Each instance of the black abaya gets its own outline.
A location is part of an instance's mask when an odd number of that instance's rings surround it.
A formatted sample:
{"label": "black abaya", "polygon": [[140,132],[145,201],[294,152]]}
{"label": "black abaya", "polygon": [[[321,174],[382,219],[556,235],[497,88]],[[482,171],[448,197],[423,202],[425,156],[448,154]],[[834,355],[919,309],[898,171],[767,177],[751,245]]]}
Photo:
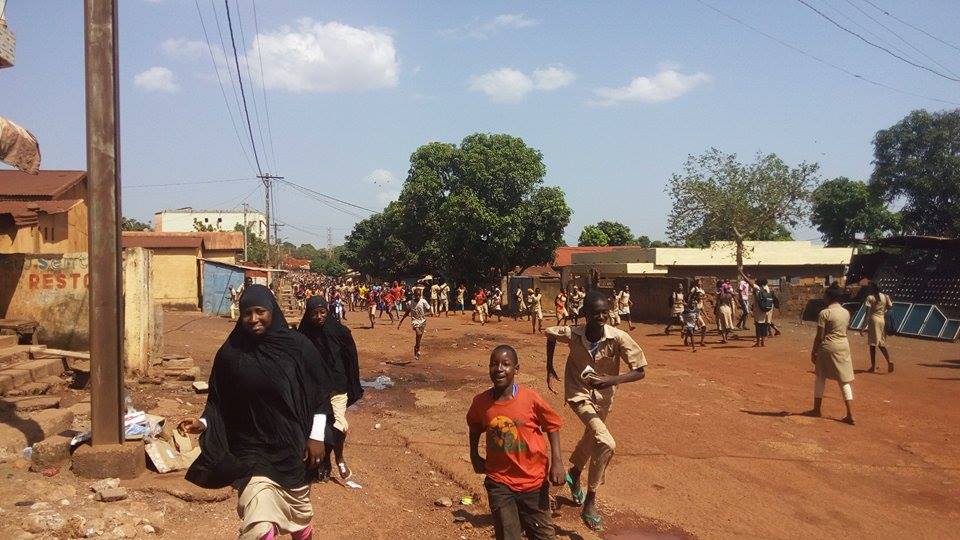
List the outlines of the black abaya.
{"label": "black abaya", "polygon": [[254,336],[244,329],[240,320],[216,355],[209,380],[209,394],[203,416],[208,426],[200,438],[201,454],[187,472],[186,479],[200,486],[210,488],[224,487],[254,476],[265,476],[289,490],[309,483],[308,469],[303,457],[316,414],[330,414],[330,394],[329,375],[315,347],[300,333],[290,330],[274,297],[266,287],[254,284],[245,290],[240,301],[241,312],[252,305],[272,310],[273,321],[262,336]]}
{"label": "black abaya", "polygon": [[360,383],[359,365],[357,348],[350,329],[329,313],[322,326],[318,326],[311,317],[312,312],[319,308],[327,308],[327,303],[323,298],[315,296],[307,300],[304,315],[297,329],[309,338],[319,351],[322,359],[328,363],[328,370],[331,376],[331,392],[335,394],[348,394],[348,407],[361,398],[363,394],[363,389]]}

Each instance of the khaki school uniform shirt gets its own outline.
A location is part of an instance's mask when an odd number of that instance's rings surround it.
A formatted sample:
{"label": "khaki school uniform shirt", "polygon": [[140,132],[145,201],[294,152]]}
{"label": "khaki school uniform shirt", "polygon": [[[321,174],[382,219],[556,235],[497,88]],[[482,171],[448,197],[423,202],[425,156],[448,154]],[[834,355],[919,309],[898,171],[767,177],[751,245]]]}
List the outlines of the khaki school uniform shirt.
{"label": "khaki school uniform shirt", "polygon": [[569,352],[564,371],[565,400],[571,403],[590,401],[596,403],[612,401],[616,387],[594,389],[581,376],[584,369],[590,365],[599,376],[614,376],[619,374],[621,361],[631,370],[637,370],[647,365],[643,351],[628,333],[608,325],[604,325],[599,347],[595,357],[590,354],[588,341],[585,335],[586,326],[554,326],[545,330],[547,337],[569,345]]}

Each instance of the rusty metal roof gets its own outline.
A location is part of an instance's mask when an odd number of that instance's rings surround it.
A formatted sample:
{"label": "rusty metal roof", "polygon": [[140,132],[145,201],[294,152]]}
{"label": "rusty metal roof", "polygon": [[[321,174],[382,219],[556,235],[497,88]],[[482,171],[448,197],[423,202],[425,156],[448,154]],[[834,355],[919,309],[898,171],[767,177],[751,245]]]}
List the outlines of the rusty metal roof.
{"label": "rusty metal roof", "polygon": [[38,223],[38,217],[39,213],[54,214],[64,213],[83,201],[79,199],[62,199],[60,200],[30,200],[26,201],[18,200],[0,200],[0,214],[10,214],[14,219],[15,224],[18,226],[34,225]]}
{"label": "rusty metal roof", "polygon": [[203,232],[198,234],[202,236],[204,244],[204,248],[210,250],[227,250],[242,251],[244,246],[243,232]]}
{"label": "rusty metal roof", "polygon": [[42,170],[36,175],[32,175],[16,170],[0,170],[0,199],[28,200],[35,199],[45,200],[55,199],[80,182],[86,179],[86,172],[74,170]]}
{"label": "rusty metal roof", "polygon": [[200,248],[203,244],[203,239],[199,234],[187,233],[183,234],[142,231],[124,231],[122,234],[122,248],[140,247],[151,249],[174,248]]}

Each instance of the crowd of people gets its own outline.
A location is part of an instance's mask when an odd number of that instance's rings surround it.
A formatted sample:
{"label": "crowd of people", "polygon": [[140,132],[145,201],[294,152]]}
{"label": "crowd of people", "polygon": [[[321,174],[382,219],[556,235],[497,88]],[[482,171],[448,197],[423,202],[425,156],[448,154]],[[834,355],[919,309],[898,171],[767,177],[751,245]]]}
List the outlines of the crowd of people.
{"label": "crowd of people", "polygon": [[[492,316],[501,317],[505,298],[499,287],[469,289],[461,283],[453,290],[442,280],[423,279],[409,287],[397,282],[374,285],[302,274],[291,285],[304,313],[296,331],[288,324],[271,290],[248,282],[237,291],[239,320],[213,360],[207,404],[201,417],[184,420],[177,425],[184,432],[201,434],[201,455],[190,468],[186,477],[202,487],[234,486],[239,492],[240,538],[271,540],[286,533],[299,540],[311,538],[310,482],[329,480],[335,471],[344,482],[353,476],[345,457],[348,407],[363,397],[357,348],[349,329],[340,322],[353,311],[366,311],[372,327],[385,314],[400,327],[408,317],[414,332],[414,358],[418,361],[428,318],[464,314],[469,297],[473,320],[483,325]],[[561,380],[554,363],[557,342],[568,347],[562,382],[564,401],[582,425],[582,433],[564,468],[559,434],[563,419],[536,391],[514,382],[521,360],[510,345],[497,345],[488,356],[491,388],[476,395],[466,413],[471,464],[484,480],[497,538],[555,538],[548,486],[565,484],[584,524],[596,532],[604,529],[596,498],[617,445],[607,420],[617,386],[645,379],[646,355],[630,334],[617,327],[625,320],[633,331],[630,315],[634,303],[628,286],[605,292],[575,286],[558,292],[554,299],[556,325],[543,329],[543,296],[539,288],[516,288],[514,317],[530,319],[534,333],[545,333],[547,389],[555,393],[554,382]],[[847,333],[851,314],[842,306],[846,291],[836,283],[826,289],[811,353],[815,375],[813,408],[803,414],[819,418],[827,379],[837,381],[846,407],[844,422],[853,425],[853,369]],[[755,331],[754,346],[763,347],[771,330],[779,335],[771,314],[780,301],[768,282],[743,275],[735,287],[730,280],[718,281],[713,304],[717,330],[723,342],[752,316]],[[679,324],[685,345],[703,345],[707,326],[703,314],[709,296],[698,279],[687,290],[681,282],[669,296],[668,307],[674,319],[665,329],[666,335]],[[871,282],[865,290],[872,372],[876,370],[876,349],[880,349],[891,373],[894,369],[886,343],[886,317],[893,301]],[[480,438],[485,436],[485,453],[480,452]]]}

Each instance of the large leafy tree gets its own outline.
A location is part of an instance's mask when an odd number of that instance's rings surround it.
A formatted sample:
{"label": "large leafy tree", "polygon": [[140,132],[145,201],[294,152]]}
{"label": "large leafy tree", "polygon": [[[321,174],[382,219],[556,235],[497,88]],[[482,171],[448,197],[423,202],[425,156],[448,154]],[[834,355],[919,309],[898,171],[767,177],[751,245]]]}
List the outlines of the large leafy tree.
{"label": "large leafy tree", "polygon": [[514,266],[526,267],[551,261],[554,249],[562,244],[562,234],[571,214],[560,188],[542,186],[545,169],[540,152],[527,146],[520,138],[498,134],[475,134],[467,137],[458,145],[435,142],[419,147],[411,156],[409,172],[399,198],[382,212],[358,223],[346,240],[344,258],[354,269],[383,277],[439,271],[449,279],[471,282],[493,282]]}
{"label": "large leafy tree", "polygon": [[866,238],[875,238],[897,229],[899,216],[891,211],[880,201],[871,195],[865,183],[844,177],[839,177],[824,182],[812,192],[811,224],[820,231],[823,241],[830,246],[848,246],[860,235]]}
{"label": "large leafy tree", "polygon": [[587,225],[582,230],[578,240],[578,246],[606,246],[610,245],[610,239],[602,229],[596,225]]}
{"label": "large leafy tree", "polygon": [[914,111],[892,127],[878,132],[874,138],[874,171],[870,179],[870,190],[886,202],[902,201],[901,226],[905,231],[925,235],[960,237],[960,109],[933,113],[923,110]]}
{"label": "large leafy tree", "polygon": [[746,164],[739,162],[735,154],[725,154],[713,148],[698,156],[688,156],[683,172],[672,175],[667,190],[672,200],[672,207],[668,220],[667,234],[675,244],[685,245],[692,236],[699,242],[726,240],[733,243],[738,271],[742,271],[745,241],[758,240],[787,231],[807,216],[809,195],[818,182],[818,165],[804,163],[792,168],[774,154],[758,154],[754,162]]}
{"label": "large leafy tree", "polygon": [[121,221],[121,229],[124,231],[151,231],[151,226],[134,218],[123,217]]}

